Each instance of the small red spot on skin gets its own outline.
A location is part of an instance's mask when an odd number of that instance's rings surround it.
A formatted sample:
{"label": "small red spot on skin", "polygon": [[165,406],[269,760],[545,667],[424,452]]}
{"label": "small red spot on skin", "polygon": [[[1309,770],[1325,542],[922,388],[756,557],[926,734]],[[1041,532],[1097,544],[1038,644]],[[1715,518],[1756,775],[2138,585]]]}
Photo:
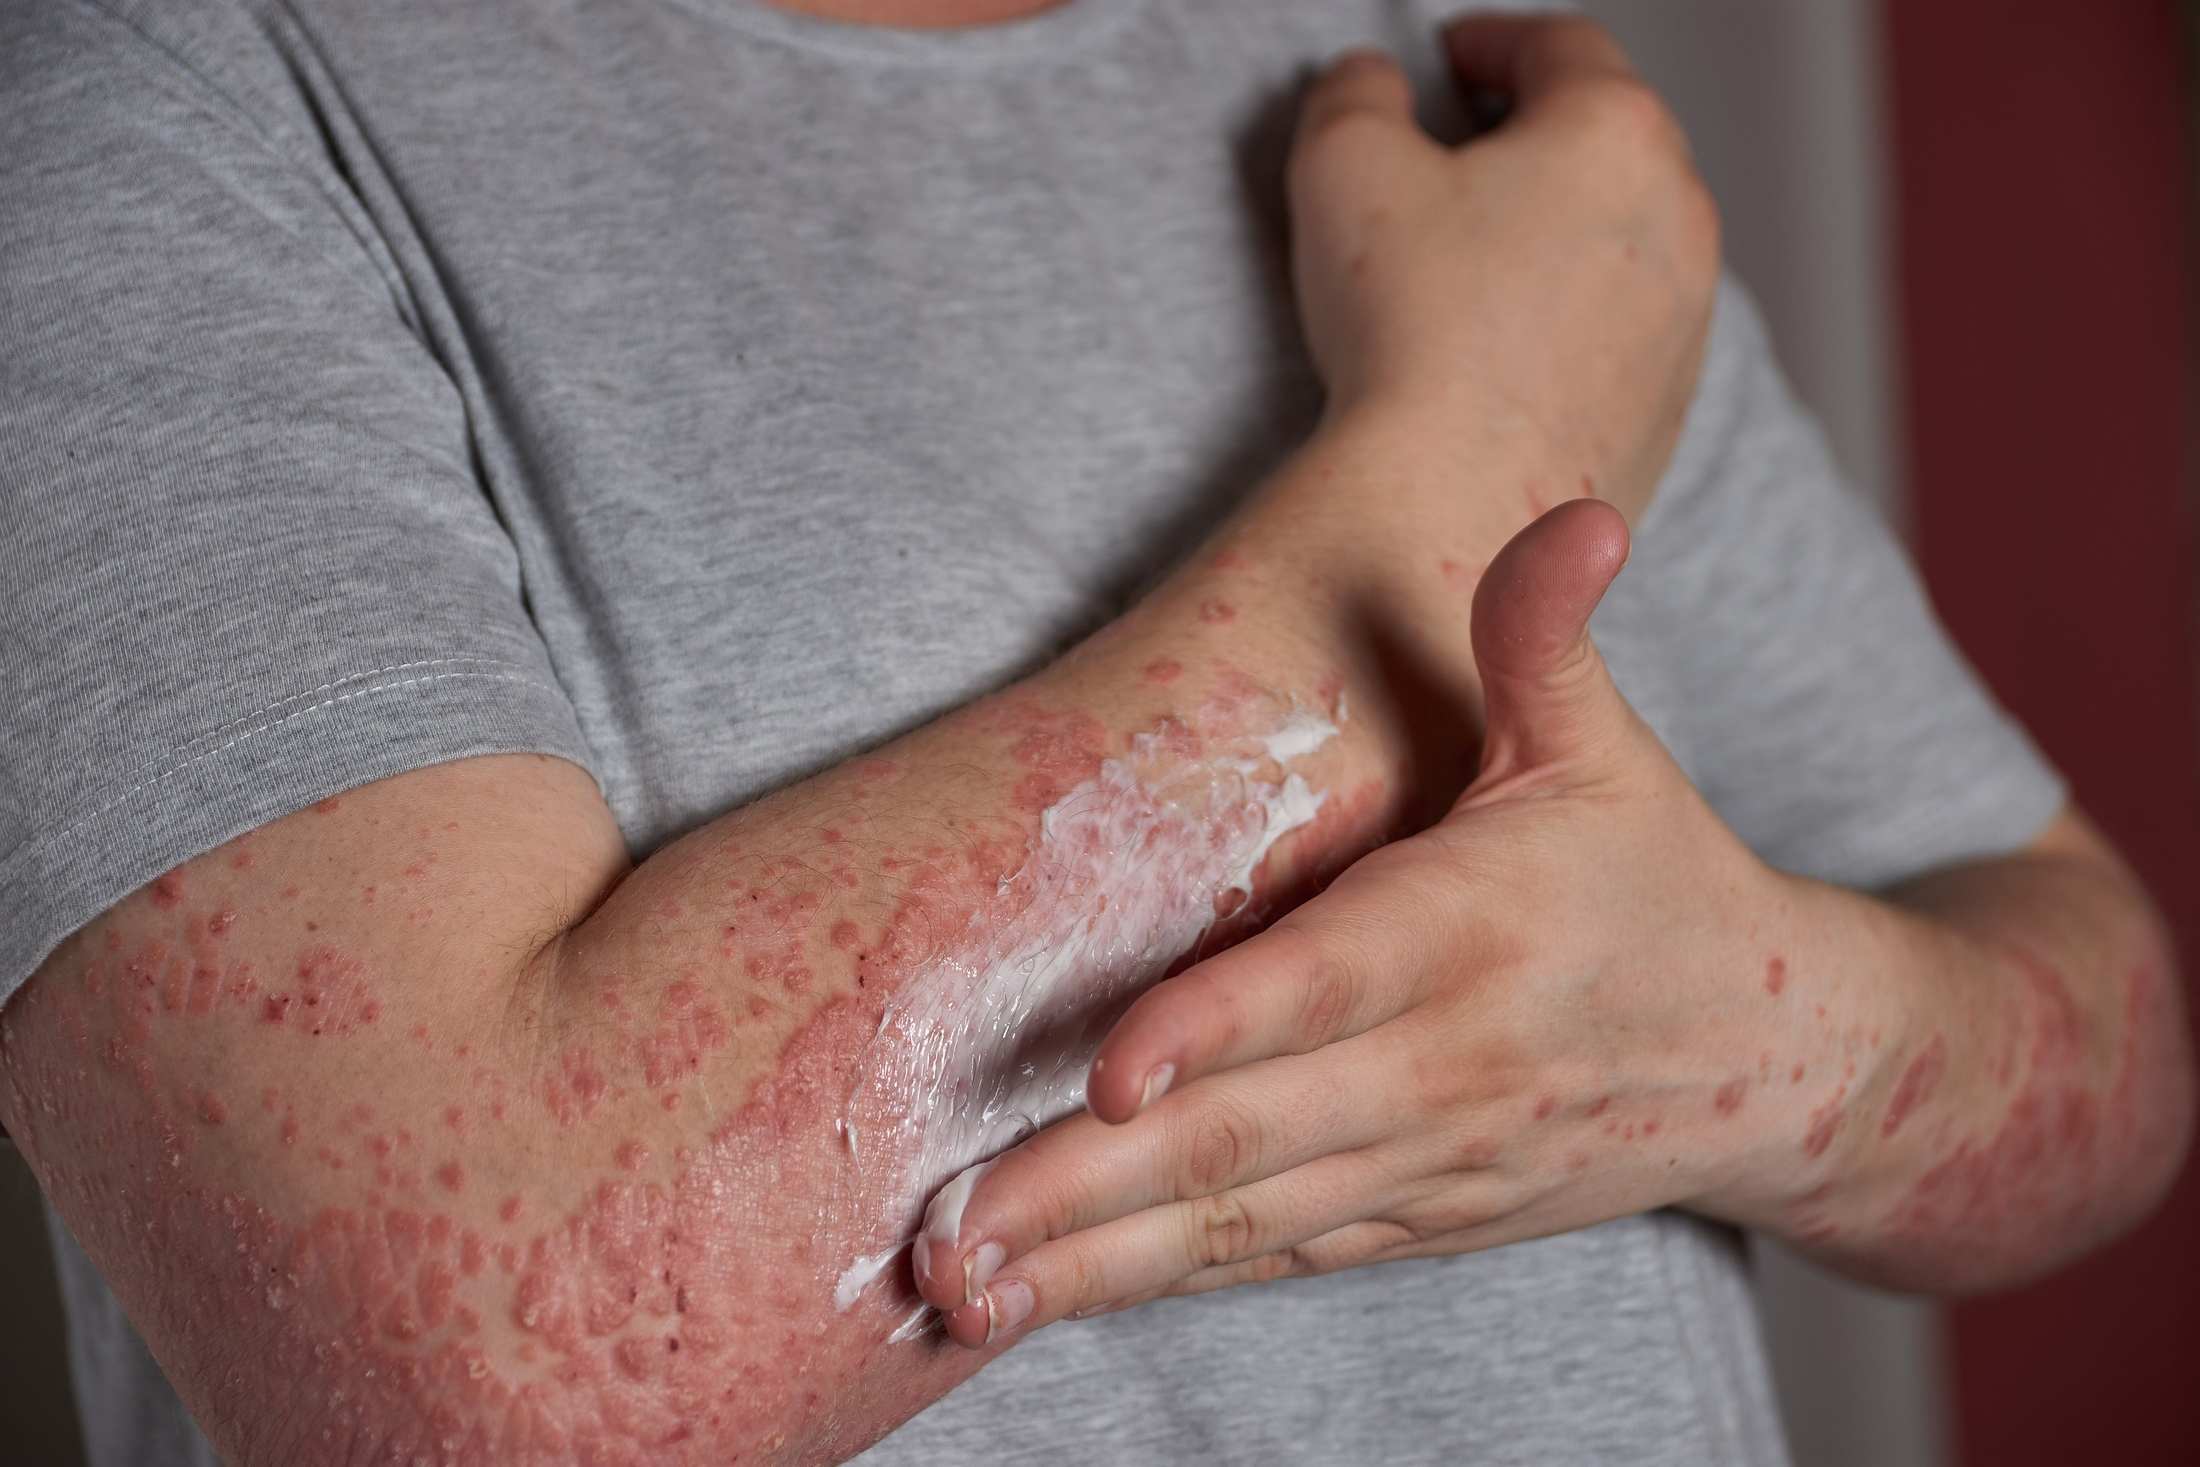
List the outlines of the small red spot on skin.
{"label": "small red spot on skin", "polygon": [[843,919],[834,924],[829,935],[829,939],[833,946],[843,951],[853,951],[860,943],[860,935],[855,923],[851,920]]}
{"label": "small red spot on skin", "polygon": [[838,828],[828,827],[821,832],[821,840],[827,844],[839,844],[846,838]]}
{"label": "small red spot on skin", "polygon": [[1556,1109],[1557,1102],[1554,1096],[1545,1095],[1538,1100],[1534,1110],[1534,1118],[1539,1121],[1549,1118]]}
{"label": "small red spot on skin", "polygon": [[1612,1103],[1613,1097],[1609,1095],[1605,1095],[1593,1102],[1585,1113],[1587,1117],[1594,1118],[1603,1114]]}
{"label": "small red spot on skin", "polygon": [[1812,1158],[1822,1155],[1828,1148],[1845,1119],[1841,1105],[1846,1096],[1847,1087],[1843,1084],[1828,1103],[1813,1112],[1802,1148],[1805,1155]]}
{"label": "small red spot on skin", "polygon": [[1655,1135],[1660,1127],[1660,1122],[1654,1118],[1644,1122],[1641,1127],[1642,1133],[1645,1137]]}
{"label": "small red spot on skin", "polygon": [[[1594,497],[1596,493],[1595,481],[1592,474],[1584,473],[1581,477],[1581,492],[1583,496]],[[1634,247],[1631,241],[1628,246],[1631,252]]]}
{"label": "small red spot on skin", "polygon": [[231,857],[229,862],[231,869],[242,871],[251,869],[255,860],[254,854],[249,850],[240,850]]}
{"label": "small red spot on skin", "polygon": [[630,1138],[621,1142],[615,1153],[616,1164],[623,1170],[632,1171],[638,1170],[648,1161],[649,1151],[646,1145],[637,1139]]}
{"label": "small red spot on skin", "polygon": [[1157,685],[1166,685],[1175,681],[1183,672],[1182,664],[1174,659],[1163,657],[1148,663],[1143,670],[1142,675],[1147,682]]}
{"label": "small red spot on skin", "polygon": [[286,1113],[280,1131],[280,1139],[285,1146],[293,1145],[297,1142],[299,1135],[299,1127],[295,1114]]}
{"label": "small red spot on skin", "polygon": [[1247,563],[1242,553],[1234,549],[1224,549],[1211,558],[1209,565],[1212,569],[1218,571],[1227,571],[1241,568]]}
{"label": "small red spot on skin", "polygon": [[276,993],[270,995],[265,999],[262,1010],[262,1022],[279,1025],[285,1022],[292,999],[288,993]]}
{"label": "small red spot on skin", "polygon": [[199,1098],[197,1104],[197,1114],[202,1121],[209,1125],[220,1125],[226,1120],[228,1113],[225,1103],[213,1092],[205,1092]]}
{"label": "small red spot on skin", "polygon": [[1800,1084],[1804,1077],[1806,1072],[1805,1065],[1796,1064],[1790,1073],[1791,1084]]}
{"label": "small red spot on skin", "polygon": [[1201,603],[1198,613],[1201,622],[1209,624],[1225,624],[1235,620],[1236,610],[1230,603],[1214,600]]}
{"label": "small red spot on skin", "polygon": [[520,1214],[522,1206],[521,1199],[516,1195],[509,1195],[502,1200],[498,1207],[498,1217],[507,1224],[515,1221]]}
{"label": "small red spot on skin", "polygon": [[1930,1098],[1945,1070],[1946,1048],[1943,1037],[1937,1032],[1926,1047],[1907,1066],[1898,1081],[1881,1128],[1882,1138],[1892,1137],[1911,1112]]}
{"label": "small red spot on skin", "polygon": [[310,807],[313,813],[324,816],[335,813],[340,807],[340,797],[331,797],[318,802]]}
{"label": "small red spot on skin", "polygon": [[237,915],[233,910],[224,910],[213,915],[208,919],[207,928],[211,935],[219,936],[228,931],[235,923]]}
{"label": "small red spot on skin", "polygon": [[1764,979],[1764,988],[1769,995],[1778,996],[1784,989],[1787,979],[1787,966],[1783,958],[1776,956],[1769,960]]}
{"label": "small red spot on skin", "polygon": [[182,878],[176,872],[170,872],[156,879],[150,886],[150,898],[156,906],[165,909],[173,909],[181,902],[184,892]]}
{"label": "small red spot on skin", "polygon": [[1472,577],[1468,567],[1455,560],[1446,558],[1439,561],[1439,570],[1444,579],[1456,588],[1472,590]]}
{"label": "small red spot on skin", "polygon": [[436,1169],[434,1175],[437,1183],[446,1190],[455,1194],[463,1190],[465,1182],[463,1167],[456,1161],[447,1161]]}
{"label": "small red spot on skin", "polygon": [[452,1105],[444,1108],[443,1119],[445,1126],[454,1132],[463,1134],[466,1129],[466,1114],[460,1106]]}
{"label": "small red spot on skin", "polygon": [[1714,1110],[1722,1116],[1731,1116],[1741,1108],[1747,1091],[1747,1079],[1737,1078],[1719,1087],[1714,1095]]}

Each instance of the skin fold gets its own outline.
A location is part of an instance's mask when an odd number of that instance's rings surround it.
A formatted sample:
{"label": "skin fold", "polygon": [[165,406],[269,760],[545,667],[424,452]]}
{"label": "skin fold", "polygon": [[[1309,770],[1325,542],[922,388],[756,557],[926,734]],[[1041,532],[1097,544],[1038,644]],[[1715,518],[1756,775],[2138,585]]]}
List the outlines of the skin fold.
{"label": "skin fold", "polygon": [[[633,867],[597,789],[576,767],[535,755],[467,759],[349,790],[170,871],[71,937],[0,1014],[0,1118],[218,1449],[236,1462],[831,1462],[877,1439],[1029,1330],[1069,1312],[1294,1270],[1482,1246],[1676,1201],[1801,1240],[1852,1271],[1932,1288],[1986,1284],[2047,1266],[2137,1216],[2182,1149],[2191,1084],[2168,966],[2143,897],[2074,818],[2025,856],[1950,871],[1877,899],[1766,871],[1716,822],[1609,686],[1581,630],[1678,435],[1716,278],[1716,228],[1676,130],[1600,33],[1578,21],[1488,19],[1449,33],[1461,81],[1512,95],[1511,119],[1460,150],[1414,130],[1402,76],[1380,57],[1345,57],[1311,91],[1290,172],[1298,295],[1331,400],[1317,435],[1207,544],[1129,613],[1032,678],[706,825]],[[1033,1024],[1102,1036],[1085,1112],[1012,1147],[967,1193],[952,1234],[849,1278],[919,1224],[935,1177],[876,1047],[908,1014],[959,1010],[1009,930],[1089,935],[1094,913],[1151,899],[1136,876],[1058,841],[1093,788],[1212,890],[1213,920],[1147,924],[1188,945],[1122,966],[1126,938],[1055,977]],[[1292,776],[1312,801],[1241,883],[1194,848],[1248,840]],[[984,1106],[989,1058],[944,1091],[947,1110]],[[1308,713],[1336,728],[1319,742],[1266,743]],[[1386,1131],[1323,1092],[1387,1099]],[[948,1326],[911,1331],[919,1281]],[[1341,1157],[1310,1203],[1291,1177]]]}

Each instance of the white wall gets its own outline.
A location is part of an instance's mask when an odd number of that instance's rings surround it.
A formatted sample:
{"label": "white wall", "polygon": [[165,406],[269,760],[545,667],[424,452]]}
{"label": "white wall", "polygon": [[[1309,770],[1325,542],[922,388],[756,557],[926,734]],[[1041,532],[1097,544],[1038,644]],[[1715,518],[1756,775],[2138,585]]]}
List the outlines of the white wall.
{"label": "white wall", "polygon": [[[1887,133],[1876,5],[1872,0],[1583,0],[1583,7],[1609,25],[1680,115],[1721,209],[1728,261],[1761,301],[1787,373],[1820,418],[1844,470],[1901,524],[1898,353],[1882,147]],[[1937,1467],[1948,1459],[1938,1313],[1931,1306],[1847,1286],[1772,1248],[1759,1250],[1766,1317],[1789,1432],[1800,1467]]]}

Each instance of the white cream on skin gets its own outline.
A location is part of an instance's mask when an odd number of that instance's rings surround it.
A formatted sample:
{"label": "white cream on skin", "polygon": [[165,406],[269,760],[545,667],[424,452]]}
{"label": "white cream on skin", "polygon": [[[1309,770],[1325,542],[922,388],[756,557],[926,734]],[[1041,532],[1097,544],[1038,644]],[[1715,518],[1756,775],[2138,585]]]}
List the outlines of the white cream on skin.
{"label": "white cream on skin", "polygon": [[[1092,1057],[1127,1001],[1199,946],[1232,895],[1249,897],[1254,873],[1278,839],[1312,821],[1325,798],[1285,766],[1314,752],[1339,733],[1335,722],[1296,706],[1270,733],[1237,741],[1224,756],[1186,760],[1159,734],[1139,734],[1125,759],[1113,759],[1042,812],[1037,842],[1021,869],[1001,882],[1006,920],[980,924],[901,986],[865,1056],[839,1128],[861,1168],[893,1167],[882,1189],[896,1201],[894,1215],[880,1220],[881,1251],[854,1260],[836,1282],[835,1305],[846,1311],[912,1242],[924,1198],[923,1234],[952,1247],[967,1200],[993,1157],[1083,1106]],[[893,1338],[920,1333],[914,1316]]]}

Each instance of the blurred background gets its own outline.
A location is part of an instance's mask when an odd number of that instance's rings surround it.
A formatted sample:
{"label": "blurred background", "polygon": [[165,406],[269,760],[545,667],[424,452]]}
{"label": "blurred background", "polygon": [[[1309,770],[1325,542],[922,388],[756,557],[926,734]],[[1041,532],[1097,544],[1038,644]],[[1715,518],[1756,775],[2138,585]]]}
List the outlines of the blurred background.
{"label": "blurred background", "polygon": [[[2193,982],[2200,960],[2200,595],[2195,579],[2193,245],[2197,0],[1588,0],[1682,115],[1723,213],[1729,260],[1762,302],[1790,376],[1824,423],[1842,465],[1912,541],[1941,614],[1980,671],[2071,779],[2081,800],[2138,867],[2175,925]],[[2166,1208],[2135,1236],[2076,1268],[2024,1292],[1943,1307],[1851,1289],[1763,1247],[1766,1313],[1790,1435],[1800,1467],[2012,1467],[2200,1463],[2200,1168],[2189,1168]],[[0,1460],[70,1467],[79,1460],[37,1195],[13,1150],[0,1145]]]}

